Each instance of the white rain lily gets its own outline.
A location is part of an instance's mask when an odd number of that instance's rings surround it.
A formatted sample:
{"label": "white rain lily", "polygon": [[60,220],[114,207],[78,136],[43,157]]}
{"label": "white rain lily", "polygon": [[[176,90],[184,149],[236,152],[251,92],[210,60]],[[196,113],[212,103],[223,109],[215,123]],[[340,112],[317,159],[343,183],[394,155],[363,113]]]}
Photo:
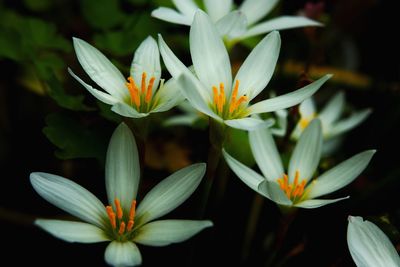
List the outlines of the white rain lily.
{"label": "white rain lily", "polygon": [[[205,9],[212,21],[216,26],[220,35],[227,41],[236,41],[258,35],[264,34],[276,30],[280,30],[310,26],[323,26],[318,22],[302,16],[282,16],[258,23],[263,18],[272,11],[278,2],[278,0],[244,0],[238,9],[234,10],[233,0],[203,0]],[[194,0],[172,0],[178,11],[170,8],[160,7],[155,10],[151,13],[153,17],[169,22],[188,26],[192,25],[193,18],[199,7]]]}
{"label": "white rain lily", "polygon": [[303,101],[317,91],[332,75],[326,75],[313,83],[290,93],[259,102],[253,105],[249,104],[266,86],[272,77],[278,57],[280,48],[280,37],[278,32],[273,32],[266,36],[252,51],[248,56],[233,79],[232,78],[231,66],[228,53],[219,34],[207,14],[200,10],[196,14],[190,32],[190,50],[195,74],[178,59],[159,35],[159,41],[160,51],[166,66],[172,77],[176,79],[181,92],[196,109],[218,121],[223,122],[231,127],[241,129],[255,129],[267,123],[255,118],[250,118],[249,115],[274,111],[293,106]]}
{"label": "white rain lily", "polygon": [[156,112],[163,112],[169,110],[183,100],[173,79],[166,82],[161,78],[161,70],[159,49],[155,40],[149,36],[140,45],[135,52],[131,66],[130,72],[130,76],[126,79],[116,67],[97,49],[85,41],[74,37],[73,42],[74,47],[78,60],[83,68],[90,78],[102,88],[105,92],[99,90],[92,87],[77,76],[69,69],[69,73],[91,93],[95,97],[99,100],[112,106],[112,110],[122,116],[134,118],[139,118],[147,116],[151,113]]}
{"label": "white rain lily", "polygon": [[68,242],[91,243],[106,241],[112,242],[107,246],[105,253],[105,261],[109,264],[115,266],[133,266],[141,264],[142,258],[139,250],[135,243],[153,246],[163,246],[184,241],[205,228],[212,226],[211,221],[181,220],[154,220],[170,212],[187,199],[198,186],[205,172],[205,164],[195,164],[182,169],[174,173],[154,187],[141,201],[136,210],[136,198],[140,176],[138,153],[134,137],[128,127],[122,123],[115,131],[111,138],[107,153],[105,172],[106,176],[106,188],[109,204],[105,207],[100,200],[87,190],[75,183],[65,178],[52,174],[36,172],[30,175],[31,183],[36,192],[49,202],[83,221],[84,222],[43,219],[36,219],[35,224],[56,237]]}
{"label": "white rain lily", "polygon": [[357,216],[358,217],[349,216],[348,220],[347,241],[351,256],[358,267],[400,267],[400,258],[395,248],[387,236],[376,225],[369,221],[365,220],[361,217]]}
{"label": "white rain lily", "polygon": [[238,177],[251,188],[266,197],[283,206],[291,206],[303,208],[315,208],[342,200],[349,197],[334,199],[316,199],[319,197],[335,191],[345,186],[353,181],[366,167],[376,150],[370,150],[362,152],[350,158],[324,173],[318,177],[313,178],[315,172],[319,164],[322,146],[322,135],[321,124],[318,119],[314,119],[304,131],[295,147],[290,160],[288,168],[288,172],[285,172],[281,159],[269,128],[261,129],[249,132],[249,139],[252,152],[257,164],[263,175],[259,174],[235,159],[223,150],[224,156],[229,166]]}

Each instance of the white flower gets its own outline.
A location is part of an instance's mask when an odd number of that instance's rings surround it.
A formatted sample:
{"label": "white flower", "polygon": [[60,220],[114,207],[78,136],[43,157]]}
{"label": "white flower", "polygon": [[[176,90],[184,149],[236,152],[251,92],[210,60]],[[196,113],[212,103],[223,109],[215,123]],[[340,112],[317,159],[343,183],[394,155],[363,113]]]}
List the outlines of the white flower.
{"label": "white flower", "polygon": [[156,41],[150,36],[143,41],[135,52],[131,66],[130,75],[126,80],[119,70],[98,50],[86,42],[78,38],[73,38],[74,47],[78,60],[85,71],[91,79],[107,92],[103,92],[92,87],[77,76],[69,69],[70,74],[90,92],[94,97],[103,102],[112,106],[113,111],[125,117],[138,118],[144,117],[154,112],[161,112],[169,110],[183,100],[173,79],[170,80],[164,84],[164,80],[160,79],[161,73],[159,50]]}
{"label": "white flower", "polygon": [[364,221],[362,217],[356,216],[358,217],[348,216],[347,242],[352,258],[358,267],[400,267],[400,258],[395,248],[387,236],[374,224],[366,220]]}
{"label": "white flower", "polygon": [[278,57],[280,48],[280,37],[278,32],[273,32],[266,36],[251,52],[242,65],[234,79],[232,79],[231,66],[228,54],[223,42],[211,20],[204,12],[199,10],[196,14],[190,32],[190,49],[195,75],[173,54],[160,35],[159,40],[160,51],[166,66],[173,78],[177,79],[181,92],[197,110],[211,117],[232,127],[242,129],[254,129],[266,123],[258,119],[247,117],[250,115],[278,110],[298,104],[316,92],[322,84],[332,76],[326,75],[313,83],[293,92],[250,105],[249,104],[265,87],[272,77]]}
{"label": "white flower", "polygon": [[[274,9],[279,0],[244,0],[237,10],[232,11],[233,7],[233,0],[203,0],[206,11],[217,28],[219,33],[228,41],[245,39],[250,37],[267,33],[276,30],[280,30],[300,27],[313,26],[323,26],[320,23],[302,16],[282,16],[259,23],[258,22]],[[195,1],[191,0],[172,0],[178,11],[170,8],[160,7],[152,12],[152,16],[162,20],[178,24],[191,26],[195,13],[199,8]]]}
{"label": "white flower", "polygon": [[205,164],[195,164],[182,169],[174,173],[154,187],[142,200],[136,210],[136,198],[140,173],[138,155],[135,139],[127,126],[122,123],[115,131],[112,137],[108,148],[105,171],[106,177],[106,187],[109,205],[104,206],[100,200],[87,190],[75,183],[65,178],[55,175],[37,172],[30,175],[31,184],[38,194],[51,203],[83,221],[84,222],[56,220],[38,219],[34,223],[56,237],[69,242],[92,243],[106,241],[111,241],[105,252],[105,260],[108,264],[116,266],[132,266],[141,264],[142,260],[140,252],[135,243],[153,246],[162,246],[183,241],[189,238],[205,228],[212,226],[211,221],[177,220],[154,220],[168,213],[182,203],[192,194],[199,184],[205,172]]}
{"label": "white flower", "polygon": [[324,173],[317,178],[312,179],[319,164],[322,146],[322,137],[321,124],[318,119],[314,119],[308,126],[302,134],[292,154],[289,164],[287,174],[284,170],[281,159],[269,128],[261,129],[249,132],[249,139],[253,155],[263,176],[254,171],[238,161],[224,151],[223,152],[225,158],[229,166],[238,177],[251,188],[266,197],[280,205],[304,208],[315,208],[338,201],[349,197],[334,199],[316,199],[316,198],[333,192],[345,186],[353,181],[366,167],[376,150],[370,150],[362,152],[350,158]]}

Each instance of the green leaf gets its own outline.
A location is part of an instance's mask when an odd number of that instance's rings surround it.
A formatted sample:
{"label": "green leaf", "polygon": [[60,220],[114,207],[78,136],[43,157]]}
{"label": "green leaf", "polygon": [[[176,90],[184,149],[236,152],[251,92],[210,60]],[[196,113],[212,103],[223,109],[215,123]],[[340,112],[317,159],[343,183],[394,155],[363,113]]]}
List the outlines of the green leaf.
{"label": "green leaf", "polygon": [[52,7],[53,1],[51,0],[24,0],[24,5],[29,9],[36,12],[45,11]]}
{"label": "green leaf", "polygon": [[43,132],[52,143],[60,149],[54,152],[56,156],[61,159],[88,158],[95,158],[104,164],[108,141],[108,137],[105,133],[105,130],[92,125],[85,125],[66,115],[55,113],[56,114],[51,114],[46,117],[46,127],[43,128]]}
{"label": "green leaf", "polygon": [[123,23],[125,19],[126,15],[122,11],[119,5],[119,1],[115,0],[83,0],[79,3],[81,3],[81,7],[82,13],[85,18],[92,27],[103,30],[108,30],[114,27]]}
{"label": "green leaf", "polygon": [[230,128],[230,134],[224,146],[225,149],[230,155],[244,164],[250,167],[251,167],[255,164],[255,160],[252,154],[252,152],[250,146],[247,132],[242,130]]}

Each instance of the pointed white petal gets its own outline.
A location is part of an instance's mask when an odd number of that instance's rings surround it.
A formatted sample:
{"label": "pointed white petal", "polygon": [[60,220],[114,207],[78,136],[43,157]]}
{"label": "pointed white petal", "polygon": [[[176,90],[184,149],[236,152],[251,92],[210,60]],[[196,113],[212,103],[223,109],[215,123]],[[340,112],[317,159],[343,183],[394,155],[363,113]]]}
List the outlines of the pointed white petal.
{"label": "pointed white petal", "polygon": [[258,189],[258,185],[262,182],[266,179],[245,165],[235,159],[231,156],[223,149],[223,155],[228,165],[235,174],[248,186],[255,191],[259,193]]}
{"label": "pointed white petal", "polygon": [[274,112],[277,118],[277,123],[276,127],[270,129],[273,135],[282,137],[286,135],[287,129],[288,118],[287,120],[288,113],[287,110],[283,109],[284,110],[278,110]]}
{"label": "pointed white petal", "polygon": [[166,82],[166,83],[161,85],[160,89],[157,92],[155,96],[155,101],[159,104],[151,111],[154,112],[163,112],[168,110],[172,108],[180,103],[185,100],[185,97],[181,94],[181,90],[182,90],[179,86],[179,85],[175,79],[171,78],[171,79]]}
{"label": "pointed white petal", "polygon": [[249,107],[250,114],[262,113],[274,111],[291,107],[303,101],[308,98],[316,92],[332,75],[328,74],[308,85],[295,91],[276,97],[267,100],[261,101]]}
{"label": "pointed white petal", "polygon": [[30,173],[30,180],[33,187],[38,194],[52,204],[76,217],[80,218],[84,221],[95,225],[102,228],[106,218],[105,206],[90,192],[79,185],[65,178],[51,174],[39,172]]}
{"label": "pointed white petal", "polygon": [[190,220],[160,220],[146,224],[138,229],[133,241],[140,244],[152,246],[165,246],[173,243],[177,243],[182,242],[190,238],[204,229],[212,226],[214,224],[210,221]]}
{"label": "pointed white petal", "polygon": [[248,118],[235,119],[231,120],[225,120],[224,123],[233,128],[250,131],[262,128],[267,128],[273,125],[276,122],[272,119],[264,120],[253,118],[246,117]]}
{"label": "pointed white petal", "polygon": [[316,21],[300,16],[283,16],[273,19],[257,24],[251,28],[246,32],[242,38],[243,39],[262,34],[276,30],[281,30],[301,27],[316,26],[323,26],[322,24]]}
{"label": "pointed white petal", "polygon": [[[316,111],[314,100],[310,97],[303,101],[299,106],[299,112],[303,118],[309,118],[315,115]],[[321,121],[323,120],[320,117]]]}
{"label": "pointed white petal", "polygon": [[35,220],[35,225],[41,228],[57,238],[61,239],[68,242],[89,243],[95,243],[109,240],[106,235],[104,231],[96,226],[87,223],[72,221],[54,220],[40,219]]}
{"label": "pointed white petal", "polygon": [[122,242],[116,241],[112,241],[107,247],[105,253],[105,260],[108,264],[116,267],[123,266],[136,266],[142,264],[142,258],[140,252],[138,248],[134,243],[129,241]]}
{"label": "pointed white petal", "polygon": [[331,131],[326,135],[332,136],[339,135],[352,129],[357,126],[361,123],[371,114],[372,110],[370,109],[364,109],[364,110],[356,112],[355,112],[348,118],[339,121],[335,124],[332,126]]}
{"label": "pointed white petal", "polygon": [[172,0],[177,9],[188,17],[194,18],[193,17],[197,9],[199,8],[195,2],[196,1],[190,0]]}
{"label": "pointed white petal", "polygon": [[273,74],[278,59],[281,43],[280,37],[279,33],[275,31],[264,37],[252,51],[246,59],[236,75],[235,80],[239,80],[239,91],[238,95],[247,95],[250,101],[260,93],[266,86],[269,82]]}
{"label": "pointed white petal", "polygon": [[239,10],[245,14],[247,16],[248,20],[248,24],[250,25],[258,21],[268,14],[276,5],[279,0],[245,0],[239,8]]}
{"label": "pointed white petal", "polygon": [[189,16],[182,14],[171,8],[160,7],[152,11],[151,16],[159,19],[162,20],[173,23],[178,24],[190,26],[192,22],[193,18]]}
{"label": "pointed white petal", "polygon": [[372,157],[376,151],[374,150],[369,150],[360,153],[344,161],[338,165],[324,173],[319,177],[312,182],[309,194],[307,196],[310,198],[315,198],[335,191],[351,183],[354,179],[358,177],[361,172],[366,168]]}
{"label": "pointed white petal", "polygon": [[309,209],[316,208],[330,204],[343,200],[347,199],[350,197],[348,196],[346,197],[334,199],[311,199],[300,202],[294,205],[295,206],[301,208],[305,208]]}
{"label": "pointed white petal", "polygon": [[265,180],[266,181],[264,181],[258,185],[258,191],[263,195],[269,199],[280,205],[288,206],[292,206],[293,204],[291,200],[287,198],[287,197],[283,190],[282,190],[277,182]]}
{"label": "pointed white petal", "polygon": [[135,52],[133,60],[131,66],[130,74],[133,78],[137,85],[140,86],[142,78],[142,74],[146,72],[146,85],[148,85],[151,78],[154,77],[155,79],[152,90],[153,94],[158,87],[160,80],[161,74],[160,55],[157,43],[150,35],[141,43]]}
{"label": "pointed white petal", "polygon": [[82,85],[95,97],[99,100],[107,104],[112,105],[120,101],[120,100],[111,95],[98,90],[86,83],[82,80],[76,75],[74,74],[70,68],[68,68],[68,71],[73,78],[74,78]]}
{"label": "pointed white petal", "polygon": [[139,113],[136,109],[129,105],[123,102],[119,102],[119,103],[114,104],[111,109],[114,112],[122,116],[130,118],[140,118],[145,117],[149,115],[149,113]]}
{"label": "pointed white petal", "polygon": [[224,83],[226,94],[230,96],[232,78],[231,71],[231,67],[228,54],[224,44],[215,26],[207,15],[203,11],[198,10],[194,18],[190,31],[190,49],[192,60],[196,74],[209,92],[212,92],[212,87],[214,86],[219,87],[219,83]]}
{"label": "pointed white petal", "polygon": [[364,221],[362,217],[358,217],[349,216],[349,222],[347,232],[347,241],[350,253],[354,261],[358,267],[396,267],[400,266],[400,258],[395,248],[389,238],[374,224],[366,220]]}
{"label": "pointed white petal", "polygon": [[108,195],[109,204],[113,203],[117,197],[121,203],[123,210],[129,210],[132,202],[136,197],[140,176],[140,171],[139,158],[135,139],[130,129],[125,123],[121,123],[115,130],[111,138],[108,146],[105,169],[107,195]]}
{"label": "pointed white petal", "polygon": [[293,182],[295,175],[296,171],[298,171],[300,180],[304,179],[309,180],[311,179],[320,161],[323,141],[322,131],[321,127],[321,123],[319,119],[314,119],[303,132],[293,151],[289,164],[289,180]]}
{"label": "pointed white petal", "polygon": [[273,181],[279,178],[282,178],[284,174],[284,171],[281,159],[278,151],[269,128],[261,129],[249,132],[249,138],[251,149],[256,161],[258,166],[264,175],[268,180]]}
{"label": "pointed white petal", "polygon": [[153,220],[170,212],[182,203],[195,191],[204,175],[206,168],[206,164],[201,163],[199,164],[194,164],[184,168],[174,173],[155,186],[144,198],[139,205],[137,211],[136,216],[138,224],[142,225],[149,221]]}
{"label": "pointed white petal", "polygon": [[340,91],[332,97],[330,101],[328,102],[324,108],[319,114],[319,118],[320,118],[323,125],[323,128],[327,127],[330,128],[332,123],[333,123],[338,120],[342,113],[344,107],[345,101],[345,97],[344,92]]}
{"label": "pointed white petal", "polygon": [[233,1],[234,0],[204,0],[204,4],[207,12],[213,22],[217,21],[229,13],[232,7]]}
{"label": "pointed white petal", "polygon": [[242,13],[238,11],[233,11],[228,14],[217,21],[216,24],[217,29],[221,36],[222,36],[229,39],[233,39],[243,35],[247,28],[247,20],[246,16]]}
{"label": "pointed white petal", "polygon": [[95,82],[102,88],[114,97],[119,99],[123,99],[127,96],[129,96],[128,90],[126,89],[125,80],[123,76],[119,70],[98,50],[85,41],[78,38],[74,37],[73,42],[74,47],[78,60],[85,71],[91,79]]}

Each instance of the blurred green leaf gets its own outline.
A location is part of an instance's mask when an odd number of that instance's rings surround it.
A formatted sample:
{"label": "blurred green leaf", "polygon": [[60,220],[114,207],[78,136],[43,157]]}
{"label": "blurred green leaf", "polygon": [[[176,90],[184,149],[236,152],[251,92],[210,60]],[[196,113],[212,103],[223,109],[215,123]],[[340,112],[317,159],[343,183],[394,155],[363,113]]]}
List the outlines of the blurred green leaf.
{"label": "blurred green leaf", "polygon": [[36,12],[48,10],[52,6],[53,2],[52,0],[24,0],[24,5],[29,9],[33,11],[38,11]]}
{"label": "blurred green leaf", "polygon": [[111,106],[100,101],[97,101],[97,105],[98,105],[100,111],[100,115],[105,118],[111,121],[118,123],[122,122],[122,117],[117,114],[111,110]]}
{"label": "blurred green leaf", "polygon": [[60,149],[54,152],[56,156],[61,159],[88,158],[95,158],[103,163],[105,159],[106,150],[108,142],[108,136],[104,135],[104,130],[96,128],[91,125],[84,125],[69,116],[61,114],[51,114],[46,117],[46,127],[43,128],[43,132],[52,143]]}
{"label": "blurred green leaf", "polygon": [[236,159],[250,167],[252,167],[255,163],[254,157],[253,157],[250,146],[248,138],[248,135],[246,131],[235,129],[231,128],[233,129],[230,129],[230,134],[226,143],[224,147],[226,151]]}
{"label": "blurred green leaf", "polygon": [[81,3],[81,7],[82,13],[85,18],[91,26],[97,29],[108,30],[120,24],[122,24],[126,17],[126,16],[122,11],[119,5],[119,1],[115,0],[83,0],[79,3]]}

